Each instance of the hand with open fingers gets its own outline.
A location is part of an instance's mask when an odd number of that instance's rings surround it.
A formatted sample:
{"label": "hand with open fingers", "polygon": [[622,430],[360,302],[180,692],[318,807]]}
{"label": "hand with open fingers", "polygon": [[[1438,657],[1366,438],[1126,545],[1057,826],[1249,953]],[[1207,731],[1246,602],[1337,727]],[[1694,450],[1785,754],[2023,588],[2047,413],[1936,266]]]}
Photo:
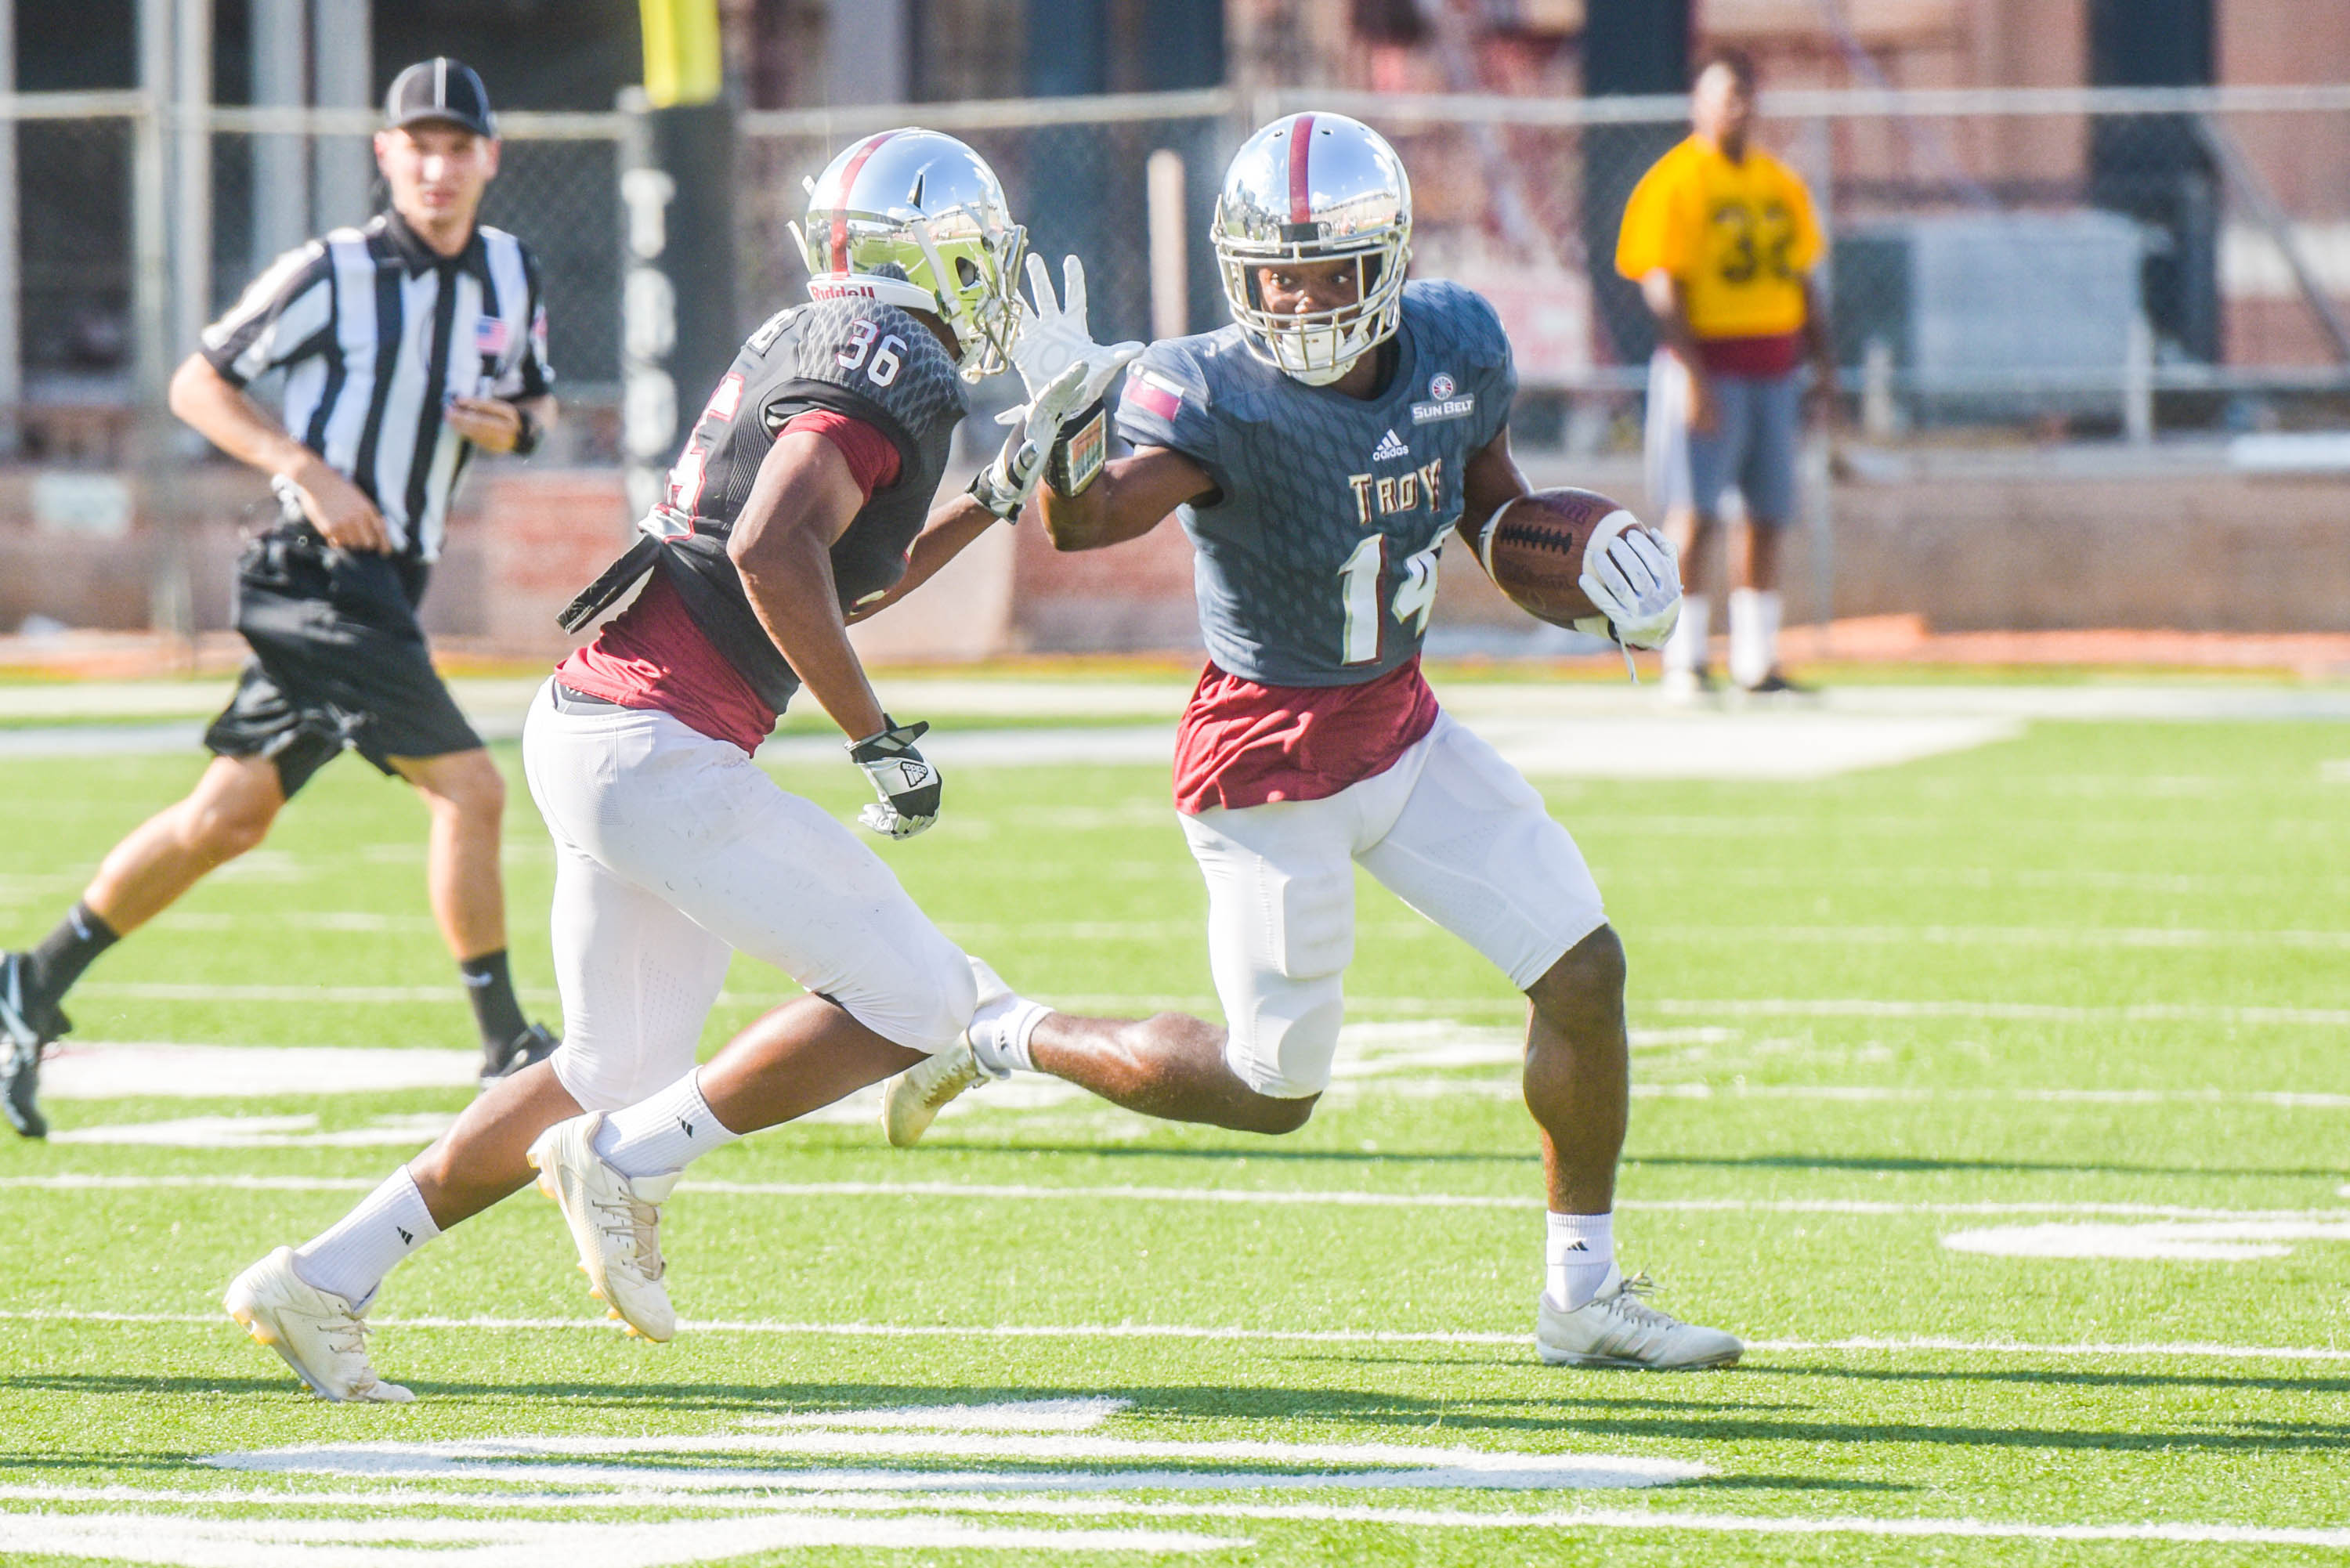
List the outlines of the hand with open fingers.
{"label": "hand with open fingers", "polygon": [[884,713],[884,730],[847,744],[851,759],[873,783],[879,799],[860,809],[859,825],[883,836],[895,839],[910,838],[934,824],[941,805],[941,783],[938,771],[928,763],[914,743],[928,731],[927,722],[900,726]]}
{"label": "hand with open fingers", "polygon": [[1682,595],[1676,548],[1669,539],[1645,527],[1632,526],[1610,538],[1596,556],[1587,556],[1578,586],[1608,621],[1617,640],[1628,647],[1660,648],[1678,624]]}
{"label": "hand with open fingers", "polygon": [[1087,369],[1083,395],[1074,406],[1081,410],[1101,397],[1121,369],[1143,351],[1144,344],[1129,341],[1105,347],[1093,341],[1087,321],[1087,296],[1083,262],[1073,254],[1065,259],[1063,289],[1056,302],[1046,262],[1033,254],[1026,259],[1032,301],[1024,298],[1019,305],[1020,327],[1010,356],[1032,400],[1070,365],[1082,364]]}
{"label": "hand with open fingers", "polygon": [[1014,520],[1038,486],[1048,454],[1065,421],[1090,404],[1084,395],[1087,369],[1082,361],[1067,365],[1026,403],[998,414],[996,422],[1014,427],[995,459],[983,468],[970,486],[970,493],[987,510],[1004,521]]}

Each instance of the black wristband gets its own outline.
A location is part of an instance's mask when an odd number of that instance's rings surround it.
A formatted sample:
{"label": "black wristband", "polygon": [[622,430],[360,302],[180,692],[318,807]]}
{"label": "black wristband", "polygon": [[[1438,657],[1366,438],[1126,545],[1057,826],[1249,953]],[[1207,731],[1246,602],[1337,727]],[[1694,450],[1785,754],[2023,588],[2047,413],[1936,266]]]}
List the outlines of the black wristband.
{"label": "black wristband", "polygon": [[540,445],[544,433],[543,429],[530,410],[516,405],[518,429],[509,454],[520,457],[527,457],[533,454]]}
{"label": "black wristband", "polygon": [[1047,454],[1045,482],[1066,499],[1079,495],[1097,478],[1106,463],[1107,445],[1106,399],[1097,399],[1093,403],[1061,425]]}

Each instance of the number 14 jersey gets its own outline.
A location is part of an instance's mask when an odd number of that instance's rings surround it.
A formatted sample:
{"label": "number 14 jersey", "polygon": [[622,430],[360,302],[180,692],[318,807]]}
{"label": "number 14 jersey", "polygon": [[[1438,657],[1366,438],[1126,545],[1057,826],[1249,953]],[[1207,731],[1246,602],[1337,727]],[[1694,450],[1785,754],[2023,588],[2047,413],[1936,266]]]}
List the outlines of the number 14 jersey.
{"label": "number 14 jersey", "polygon": [[1195,589],[1203,639],[1216,667],[1251,681],[1279,687],[1343,687],[1370,682],[1414,659],[1426,632],[1442,538],[1461,518],[1465,465],[1505,425],[1516,387],[1508,343],[1490,305],[1453,283],[1415,281],[1405,287],[1391,376],[1369,400],[1295,380],[1253,351],[1238,327],[1153,344],[1128,372],[1118,418],[1120,433],[1137,447],[1169,447],[1192,459],[1213,479],[1217,493],[1178,512],[1195,549]]}

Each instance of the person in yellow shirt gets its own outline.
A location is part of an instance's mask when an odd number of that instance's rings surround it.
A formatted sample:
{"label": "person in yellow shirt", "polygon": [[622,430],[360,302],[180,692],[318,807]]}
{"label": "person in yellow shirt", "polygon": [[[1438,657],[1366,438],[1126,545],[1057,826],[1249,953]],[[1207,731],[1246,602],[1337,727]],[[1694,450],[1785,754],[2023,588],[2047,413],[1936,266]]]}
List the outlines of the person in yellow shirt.
{"label": "person in yellow shirt", "polygon": [[1629,198],[1618,237],[1617,270],[1639,284],[1660,332],[1650,376],[1647,434],[1649,494],[1680,554],[1686,591],[1679,628],[1664,650],[1667,692],[1683,697],[1711,689],[1705,560],[1728,491],[1741,491],[1747,520],[1730,551],[1731,678],[1752,693],[1798,691],[1777,664],[1779,533],[1796,514],[1796,468],[1805,394],[1803,362],[1811,359],[1810,394],[1824,415],[1833,396],[1835,363],[1825,312],[1814,273],[1825,244],[1802,179],[1749,137],[1754,111],[1755,67],[1742,53],[1723,50],[1710,57],[1692,90],[1692,134],[1649,168]]}

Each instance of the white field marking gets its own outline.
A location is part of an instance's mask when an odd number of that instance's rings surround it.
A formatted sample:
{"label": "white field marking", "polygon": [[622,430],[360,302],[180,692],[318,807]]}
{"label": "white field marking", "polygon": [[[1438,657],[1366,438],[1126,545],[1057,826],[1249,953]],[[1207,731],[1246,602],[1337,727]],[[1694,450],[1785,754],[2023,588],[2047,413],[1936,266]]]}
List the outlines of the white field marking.
{"label": "white field marking", "polygon": [[[1848,1535],[1902,1538],[1976,1537],[2092,1542],[2159,1541],[2178,1542],[2298,1545],[2350,1549],[2350,1529],[2239,1525],[2175,1521],[2131,1521],[2098,1524],[2049,1524],[1971,1519],[1797,1518],[1634,1510],[1482,1511],[1397,1508],[1365,1505],[1206,1503],[1127,1503],[1116,1501],[974,1498],[951,1504],[962,1512],[1087,1518],[1112,1516],[1370,1523],[1421,1528],[1486,1530],[1619,1530],[1787,1536]],[[827,1508],[874,1506],[868,1500],[827,1501]]]}
{"label": "white field marking", "polygon": [[2302,1025],[2333,1028],[2350,1026],[2350,1010],[2161,1003],[2111,1005],[2081,1005],[1966,1001],[1915,1001],[1887,999],[1670,999],[1643,1002],[1647,1010],[1675,1016],[1721,1017],[1842,1017],[1974,1020],[2099,1024],[2127,1023],[2185,1023],[2231,1025]]}
{"label": "white field marking", "polygon": [[1476,732],[1522,772],[1535,777],[1637,779],[1818,780],[1858,770],[1895,765],[2014,738],[2022,732],[2020,722],[2002,717],[1856,717],[1816,711],[1787,714],[1635,715],[1580,718],[1571,725],[1523,718],[1479,718]]}
{"label": "white field marking", "polygon": [[2171,1262],[2237,1262],[2285,1257],[2293,1251],[2293,1242],[2310,1241],[2350,1241],[2350,1216],[2325,1219],[2293,1220],[2244,1218],[2221,1221],[2150,1223],[2129,1225],[2043,1224],[1965,1231],[1942,1236],[1941,1246],[1954,1251],[2021,1258],[2113,1259]]}
{"label": "white field marking", "polygon": [[947,1520],[756,1513],[731,1518],[633,1522],[412,1518],[219,1520],[131,1513],[27,1513],[5,1512],[10,1554],[70,1556],[197,1568],[316,1568],[322,1561],[439,1568],[543,1568],[553,1562],[592,1564],[594,1568],[650,1568],[735,1558],[771,1551],[820,1548],[994,1549],[1020,1552],[1192,1552],[1232,1549],[1248,1542],[1187,1532],[1002,1528]]}
{"label": "white field marking", "polygon": [[[1523,1332],[1469,1331],[1274,1330],[1241,1327],[1142,1324],[1051,1325],[998,1324],[973,1325],[793,1323],[762,1320],[686,1320],[679,1326],[692,1333],[920,1340],[928,1339],[1218,1341],[1282,1344],[1525,1347],[1532,1337]],[[2350,1347],[2244,1345],[2208,1342],[2112,1342],[2057,1343],[1926,1336],[1852,1336],[1832,1339],[1749,1339],[1746,1347],[1753,1353],[1805,1354],[1818,1353],[1949,1354],[2073,1359],[2128,1358],[2254,1360],[2324,1363],[2350,1362]],[[475,1332],[622,1332],[602,1318],[400,1317],[387,1314],[370,1318],[374,1327]],[[220,1313],[134,1313],[63,1309],[0,1310],[0,1322],[127,1324],[225,1328],[229,1321]]]}
{"label": "white field marking", "polygon": [[959,1514],[1069,1519],[1145,1518],[1232,1521],[1342,1522],[1443,1530],[1646,1530],[1777,1535],[1847,1534],[1926,1538],[1939,1535],[2081,1541],[2131,1541],[2350,1547],[2350,1530],[2155,1521],[2056,1525],[1961,1519],[1793,1518],[1658,1511],[1440,1509],[1299,1502],[1129,1501],[1112,1498],[976,1495],[965,1492],[850,1494],[795,1493],[781,1497],[730,1495],[719,1502],[702,1491],[665,1491],[656,1487],[550,1497],[507,1491],[465,1491],[406,1488],[288,1492],[218,1490],[0,1485],[0,1501],[64,1503],[127,1502],[168,1506],[373,1509],[426,1507],[485,1511],[720,1507],[771,1512],[870,1514],[920,1506]]}
{"label": "white field marking", "polygon": [[345,1093],[371,1095],[413,1089],[474,1086],[480,1068],[479,1052],[421,1047],[241,1046],[211,1044],[89,1043],[54,1047],[42,1066],[41,1093],[49,1099],[99,1099],[123,1097],[237,1098]]}
{"label": "white field marking", "polygon": [[[1066,1432],[879,1431],[813,1427],[795,1429],[643,1437],[584,1436],[308,1445],[211,1456],[198,1462],[219,1469],[283,1474],[609,1485],[657,1481],[682,1490],[769,1487],[906,1490],[947,1484],[983,1490],[1037,1491],[1156,1489],[1182,1490],[1378,1488],[1526,1490],[1646,1488],[1698,1480],[1718,1473],[1712,1467],[1687,1461],[1614,1454],[1534,1453],[1387,1443],[1305,1443],[1255,1439],[1139,1439]],[[910,1476],[904,1472],[648,1469],[608,1461],[632,1457],[713,1454],[842,1459],[938,1459],[981,1465],[1085,1465],[1085,1470],[996,1469]],[[1152,1464],[1242,1466],[1247,1469],[1099,1469]]]}
{"label": "white field marking", "polygon": [[438,1137],[455,1118],[452,1113],[432,1112],[379,1116],[361,1127],[319,1131],[316,1114],[276,1116],[208,1116],[140,1123],[96,1126],[52,1132],[51,1143],[207,1148],[363,1147],[380,1147],[421,1148]]}
{"label": "white field marking", "polygon": [[1060,1432],[1089,1430],[1111,1417],[1131,1407],[1134,1401],[1111,1396],[1000,1402],[983,1405],[957,1404],[859,1410],[806,1412],[746,1418],[742,1424],[754,1428],[800,1427],[844,1428]]}
{"label": "white field marking", "polygon": [[[192,982],[90,981],[76,987],[78,993],[125,1000],[369,1006],[419,1002],[458,1002],[464,999],[464,989],[458,984],[396,986],[249,984]],[[560,1000],[553,989],[517,987],[516,995],[525,1002],[549,1002]]]}
{"label": "white field marking", "polygon": [[[2291,1109],[2350,1110],[2350,1095],[2296,1091],[2237,1091],[2215,1089],[1934,1088],[1886,1085],[1722,1085],[1695,1082],[1634,1084],[1631,1091],[1635,1097],[1706,1099],[1717,1097],[1848,1102],[1942,1102],[1955,1099],[2027,1103],[2132,1105],[2222,1104],[2258,1105]],[[1516,1093],[1514,1084],[1496,1086]],[[1432,1080],[1440,1090],[1446,1080]]]}
{"label": "white field marking", "polygon": [[[985,1184],[954,1182],[736,1182],[688,1179],[677,1190],[728,1197],[924,1199],[961,1199],[1079,1202],[1191,1203],[1244,1206],[1539,1210],[1544,1203],[1538,1196],[1279,1189],[1260,1189],[1113,1185]],[[2242,1210],[2125,1202],[2069,1201],[1908,1202],[1873,1199],[1726,1198],[1678,1199],[1619,1199],[1619,1210],[1662,1213],[1779,1214],[1879,1218],[1924,1217],[2073,1216],[2279,1225],[2350,1223],[2350,1214],[2330,1210]],[[214,1189],[286,1191],[369,1190],[378,1183],[369,1179],[194,1174],[136,1175],[56,1174],[0,1177],[0,1189],[66,1191]]]}
{"label": "white field marking", "polygon": [[1754,925],[1685,924],[1645,926],[1639,934],[1651,939],[1697,942],[1738,941],[1866,946],[2015,946],[2057,948],[2174,949],[2281,948],[2337,951],[2350,950],[2350,931],[2326,929],[2204,929],[2150,927],[1908,926],[1894,925]]}

